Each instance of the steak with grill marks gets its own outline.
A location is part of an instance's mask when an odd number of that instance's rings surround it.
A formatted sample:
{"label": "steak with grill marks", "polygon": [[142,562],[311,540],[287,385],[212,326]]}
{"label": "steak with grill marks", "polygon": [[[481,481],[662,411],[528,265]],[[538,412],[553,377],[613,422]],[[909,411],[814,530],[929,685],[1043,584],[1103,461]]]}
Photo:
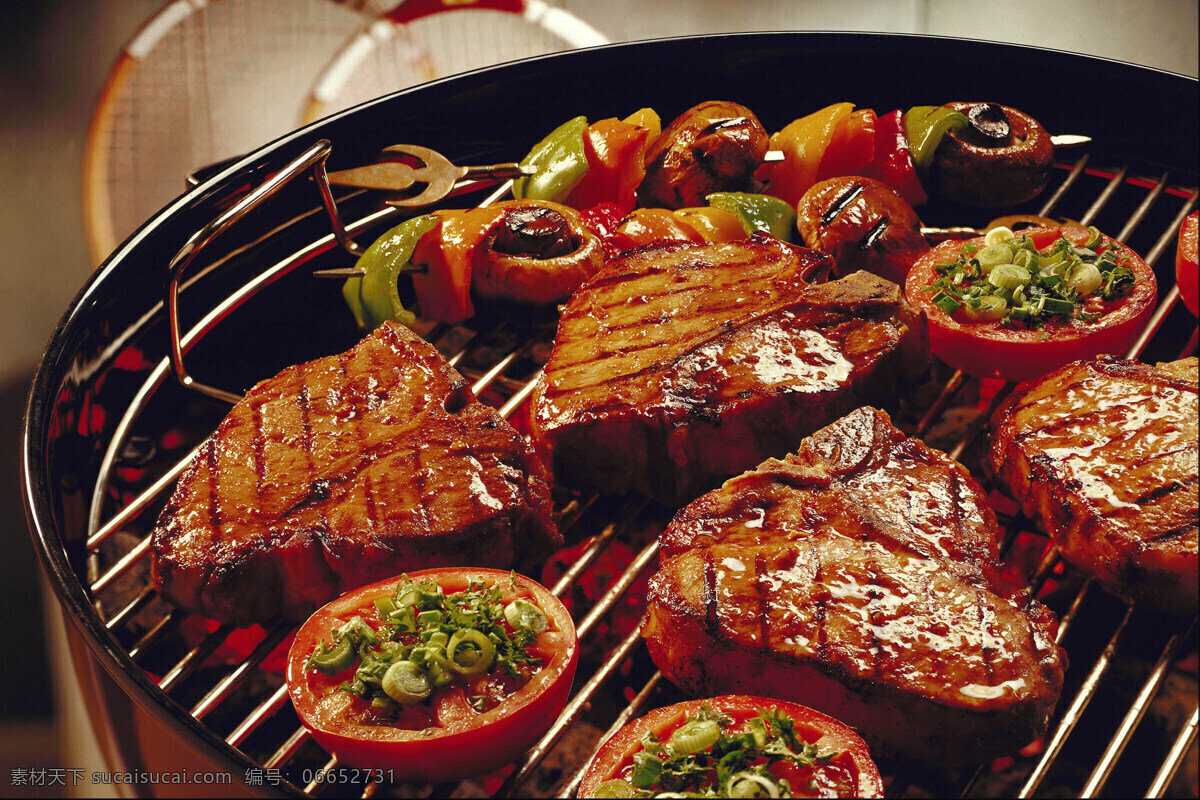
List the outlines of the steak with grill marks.
{"label": "steak with grill marks", "polygon": [[562,541],[554,523],[544,468],[519,434],[493,409],[477,401],[467,383],[433,347],[402,326],[387,322],[346,353],[290,367],[253,388],[229,413],[183,473],[152,534],[154,582],[164,598],[186,610],[236,624],[303,618],[316,608],[350,588],[421,568],[454,565],[505,568],[531,562]]}
{"label": "steak with grill marks", "polygon": [[1109,356],[1075,363],[1020,387],[995,414],[991,464],[1000,481],[1057,544],[1062,555],[1115,594],[1159,610],[1196,614],[1198,593],[1198,445],[1197,358],[1152,366]]}
{"label": "steak with grill marks", "polygon": [[733,693],[763,694],[808,705],[854,726],[878,755],[953,764],[977,762],[1021,748],[1044,730],[1063,686],[1064,656],[1054,642],[1057,620],[1045,606],[1001,585],[997,568],[998,526],[983,490],[962,466],[895,429],[885,412],[865,407],[815,433],[783,460],[769,460],[683,508],[660,538],[663,563],[651,581],[643,633],[654,662],[676,685],[697,696]]}
{"label": "steak with grill marks", "polygon": [[811,432],[861,404],[890,404],[907,380],[924,372],[929,360],[924,316],[907,305],[898,286],[865,271],[822,284],[831,263],[827,256],[759,234],[742,241],[703,245],[673,242],[634,250],[608,263],[563,306],[554,349],[533,394],[531,432],[536,445],[559,484],[604,492],[637,491],[677,507],[770,456],[783,456]]}

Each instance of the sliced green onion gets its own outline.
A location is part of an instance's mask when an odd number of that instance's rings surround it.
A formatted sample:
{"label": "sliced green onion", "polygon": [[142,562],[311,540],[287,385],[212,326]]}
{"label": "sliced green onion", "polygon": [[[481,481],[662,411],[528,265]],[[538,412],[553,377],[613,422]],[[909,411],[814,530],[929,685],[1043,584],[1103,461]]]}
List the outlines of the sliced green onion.
{"label": "sliced green onion", "polygon": [[355,663],[357,653],[351,636],[345,636],[335,640],[333,644],[328,646],[323,643],[317,648],[309,658],[305,665],[305,670],[314,669],[325,675],[332,676],[339,674]]}
{"label": "sliced green onion", "polygon": [[548,629],[548,621],[546,615],[534,604],[522,598],[518,598],[504,608],[505,619],[514,630],[529,630],[537,635]]}
{"label": "sliced green onion", "polygon": [[654,785],[661,775],[664,763],[662,759],[651,753],[644,751],[635,755],[633,766],[630,776],[631,783],[636,787],[645,789]]}
{"label": "sliced green onion", "polygon": [[749,725],[749,730],[754,740],[756,747],[761,748],[765,747],[769,739],[768,731],[765,720],[760,716],[750,720]]}
{"label": "sliced green onion", "polygon": [[761,797],[780,798],[779,789],[777,784],[765,776],[745,771],[734,774],[727,780],[727,796],[731,798],[752,798]]}
{"label": "sliced green onion", "polygon": [[447,657],[450,668],[464,675],[473,675],[481,673],[489,669],[496,655],[496,647],[486,635],[476,629],[461,629],[452,635],[447,646]]}
{"label": "sliced green onion", "polygon": [[1031,279],[1030,271],[1012,264],[1004,264],[996,267],[988,274],[987,281],[994,287],[1007,289],[1014,292],[1021,287],[1027,285]]}
{"label": "sliced green onion", "polygon": [[424,583],[410,583],[398,589],[396,603],[399,608],[416,606],[418,610],[441,607],[444,594],[441,588],[437,583],[428,582]]}
{"label": "sliced green onion", "polygon": [[1039,301],[1042,311],[1049,314],[1071,314],[1075,309],[1075,303],[1070,301],[1046,296]]}
{"label": "sliced green onion", "polygon": [[420,612],[417,616],[417,623],[421,628],[436,626],[442,622],[443,616],[442,612],[437,610],[428,610]]}
{"label": "sliced green onion", "polygon": [[997,266],[1013,263],[1014,257],[1012,249],[1003,244],[995,244],[981,249],[976,253],[975,258],[978,262],[982,274],[987,275]]}
{"label": "sliced green onion", "polygon": [[711,747],[720,736],[720,725],[714,720],[691,720],[673,732],[670,738],[670,743],[676,752],[688,754],[702,751]]}
{"label": "sliced green onion", "polygon": [[1102,285],[1103,279],[1099,268],[1094,264],[1086,262],[1081,262],[1065,276],[1065,283],[1072,287],[1081,295],[1089,295]]}
{"label": "sliced green onion", "polygon": [[1083,247],[1089,250],[1096,251],[1103,243],[1103,235],[1097,227],[1090,225],[1087,229],[1089,237]]}
{"label": "sliced green onion", "polygon": [[385,620],[389,618],[391,614],[396,611],[396,606],[391,597],[384,597],[375,600],[374,604],[380,618]]}
{"label": "sliced green onion", "polygon": [[431,694],[432,686],[428,677],[417,663],[405,660],[392,664],[384,675],[380,685],[386,695],[402,705],[410,705],[421,701]]}
{"label": "sliced green onion", "polygon": [[939,290],[932,298],[932,302],[948,314],[953,314],[961,307],[961,303],[953,297]]}
{"label": "sliced green onion", "polygon": [[998,244],[1007,242],[1015,237],[1012,230],[1004,226],[999,226],[986,232],[984,240],[986,246],[992,246]]}
{"label": "sliced green onion", "polygon": [[1037,266],[1037,259],[1035,253],[1026,249],[1019,249],[1013,254],[1012,263],[1028,270],[1031,270]]}
{"label": "sliced green onion", "polygon": [[440,651],[426,648],[422,656],[422,665],[427,672],[435,687],[440,688],[445,686],[452,682],[453,676],[448,660]]}
{"label": "sliced green onion", "polygon": [[603,782],[595,787],[591,796],[597,798],[628,798],[636,796],[636,790],[629,782],[621,779],[612,779]]}
{"label": "sliced green onion", "polygon": [[996,296],[985,296],[978,297],[974,302],[968,303],[964,306],[964,311],[968,318],[977,322],[997,322],[1002,320],[1009,307],[1003,298]]}
{"label": "sliced green onion", "polygon": [[1037,262],[1038,273],[1043,276],[1054,275],[1065,276],[1070,267],[1070,262],[1060,256],[1056,255],[1045,258],[1047,260]]}

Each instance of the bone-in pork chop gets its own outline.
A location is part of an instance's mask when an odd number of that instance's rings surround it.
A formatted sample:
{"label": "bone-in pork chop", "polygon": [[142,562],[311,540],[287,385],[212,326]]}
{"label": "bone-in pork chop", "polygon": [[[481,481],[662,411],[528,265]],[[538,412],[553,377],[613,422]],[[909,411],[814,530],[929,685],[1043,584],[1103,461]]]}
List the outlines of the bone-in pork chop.
{"label": "bone-in pork chop", "polygon": [[1108,357],[1070,364],[1044,378],[1022,385],[995,414],[991,464],[1000,481],[1057,544],[1062,554],[1113,593],[1160,610],[1196,614],[1198,593],[1198,417],[1196,357],[1154,366]]}
{"label": "bone-in pork chop", "polygon": [[291,367],[254,387],[230,412],[182,475],[153,532],[153,579],[163,597],[186,610],[237,624],[301,618],[345,590],[411,570],[450,565],[508,568],[542,554],[562,540],[554,523],[544,469],[529,446],[495,410],[477,401],[465,380],[430,345],[399,324],[386,323],[347,352]]}
{"label": "bone-in pork chop", "polygon": [[690,694],[758,693],[809,705],[854,726],[878,755],[951,763],[977,762],[1021,748],[1043,731],[1062,689],[1064,663],[1053,637],[1057,623],[1049,609],[1001,586],[996,570],[999,529],[983,490],[960,464],[897,431],[884,412],[865,407],[815,433],[784,460],[769,460],[681,510],[660,538],[664,561],[651,582],[644,634],[652,657],[664,674]]}
{"label": "bone-in pork chop", "polygon": [[612,492],[635,491],[677,506],[771,456],[783,456],[817,428],[864,404],[890,405],[907,379],[924,371],[928,362],[925,318],[906,304],[898,286],[865,272],[827,283],[810,283],[826,274],[831,262],[822,254],[758,234],[746,240],[705,245],[670,243],[633,250],[610,262],[564,305],[553,351],[532,398],[532,437],[557,482],[574,488]]}

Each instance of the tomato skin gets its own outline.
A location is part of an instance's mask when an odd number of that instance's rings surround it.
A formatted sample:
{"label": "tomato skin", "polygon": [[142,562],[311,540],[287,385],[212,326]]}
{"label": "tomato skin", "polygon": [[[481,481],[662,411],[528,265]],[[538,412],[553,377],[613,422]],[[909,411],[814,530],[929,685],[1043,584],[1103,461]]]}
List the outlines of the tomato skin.
{"label": "tomato skin", "polygon": [[[712,710],[732,716],[735,731],[763,710],[777,709],[786,713],[794,720],[797,733],[808,742],[819,741],[821,752],[836,750],[841,754],[832,759],[829,774],[836,772],[848,778],[852,785],[835,795],[823,793],[817,796],[883,797],[882,779],[865,743],[852,729],[833,718],[796,703],[749,695],[725,695],[712,698],[688,701],[656,709],[626,725],[602,744],[587,766],[577,793],[578,797],[593,797],[597,786],[605,781],[621,777],[632,762],[633,755],[642,749],[641,740],[650,731],[663,741],[691,715],[698,713],[705,702]],[[805,782],[793,783],[793,790],[802,789]],[[780,777],[788,777],[783,773],[789,769],[778,772]]]}
{"label": "tomato skin", "polygon": [[[353,590],[317,611],[299,629],[289,652],[287,675],[290,697],[301,721],[320,745],[350,767],[391,770],[397,780],[427,782],[453,781],[490,772],[515,761],[549,729],[566,705],[578,660],[577,636],[569,613],[549,591],[531,579],[517,575],[518,591],[508,589],[510,572],[490,569],[440,568],[406,573],[413,582],[436,580],[447,594],[467,589],[469,576],[504,587],[503,602],[518,596],[528,597],[546,613],[551,625],[534,646],[545,663],[527,684],[494,708],[479,714],[469,710],[461,692],[448,691],[435,696],[435,710],[451,727],[408,730],[356,722],[342,713],[367,704],[355,697],[334,690],[354,673],[350,670],[334,678],[302,669],[312,651],[334,626],[358,614],[369,622],[377,621],[374,599],[392,596],[401,576]],[[558,632],[558,636],[543,643],[548,632]]]}
{"label": "tomato skin", "polygon": [[1184,220],[1180,228],[1176,256],[1176,279],[1182,301],[1187,308],[1193,315],[1197,315],[1200,304],[1200,288],[1198,284],[1200,268],[1198,264],[1198,219],[1200,212],[1192,212]]}
{"label": "tomato skin", "polygon": [[[1036,378],[1073,361],[1104,354],[1123,355],[1138,336],[1153,312],[1157,297],[1157,284],[1152,270],[1139,256],[1123,244],[1105,236],[1109,246],[1116,247],[1135,275],[1136,283],[1130,292],[1121,298],[1103,303],[1103,316],[1092,323],[1050,321],[1035,329],[1006,328],[998,323],[981,323],[953,318],[931,301],[933,293],[923,289],[938,277],[934,264],[955,260],[965,241],[945,241],[916,261],[906,279],[905,292],[908,302],[927,313],[930,345],[934,354],[943,361],[967,374],[1010,381],[1022,381]],[[1073,226],[1028,228],[1018,233],[1032,237],[1039,250],[1063,235],[1079,246],[1088,240],[1088,230]],[[982,237],[973,241],[982,244]]]}

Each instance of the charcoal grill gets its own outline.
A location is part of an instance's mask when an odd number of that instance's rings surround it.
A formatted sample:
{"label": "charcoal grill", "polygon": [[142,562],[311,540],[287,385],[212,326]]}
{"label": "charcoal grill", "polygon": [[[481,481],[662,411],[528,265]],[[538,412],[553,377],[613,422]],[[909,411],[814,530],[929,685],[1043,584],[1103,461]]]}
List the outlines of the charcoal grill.
{"label": "charcoal grill", "polygon": [[[112,768],[226,771],[237,790],[288,795],[548,795],[573,791],[583,763],[606,730],[678,696],[650,664],[636,633],[642,582],[656,560],[654,540],[671,511],[632,497],[596,497],[555,490],[568,545],[538,577],[571,604],[584,652],[571,703],[554,729],[508,773],[453,786],[420,787],[354,782],[306,735],[290,706],[276,662],[290,628],[235,630],[175,611],[157,598],[149,581],[147,533],[186,457],[229,409],[225,400],[287,365],[345,349],[359,337],[333,283],[312,278],[313,270],[350,266],[312,175],[368,163],[387,145],[408,141],[433,147],[461,165],[516,160],[547,131],[572,115],[621,116],[651,105],[667,119],[706,99],[733,99],[755,109],[769,130],[832,102],[847,100],[879,110],[956,99],[996,101],[1028,111],[1053,132],[1091,134],[1093,145],[1061,163],[1047,192],[1018,211],[1095,224],[1142,253],[1160,278],[1159,310],[1133,350],[1144,361],[1168,360],[1196,352],[1196,321],[1179,304],[1173,274],[1174,238],[1181,219],[1197,206],[1197,81],[1096,58],[964,40],[870,34],[777,33],[685,38],[618,45],[528,60],[436,82],[374,101],[300,130],[212,174],[145,224],[111,255],[78,295],[52,336],[29,396],[22,454],[25,496],[32,534],[69,628],[73,659]],[[1196,620],[1164,618],[1109,598],[1058,558],[1021,515],[1001,508],[1007,573],[1027,582],[1062,618],[1060,636],[1071,658],[1066,689],[1047,735],[1018,754],[971,770],[946,771],[933,764],[886,764],[889,796],[1196,794]],[[507,323],[425,331],[484,397],[517,422],[553,331]],[[907,428],[966,463],[979,478],[983,420],[1007,390],[944,370],[897,415]],[[337,215],[360,242],[400,219],[369,192],[351,192],[337,197]],[[936,203],[921,211],[927,225],[983,225],[991,214]]]}

